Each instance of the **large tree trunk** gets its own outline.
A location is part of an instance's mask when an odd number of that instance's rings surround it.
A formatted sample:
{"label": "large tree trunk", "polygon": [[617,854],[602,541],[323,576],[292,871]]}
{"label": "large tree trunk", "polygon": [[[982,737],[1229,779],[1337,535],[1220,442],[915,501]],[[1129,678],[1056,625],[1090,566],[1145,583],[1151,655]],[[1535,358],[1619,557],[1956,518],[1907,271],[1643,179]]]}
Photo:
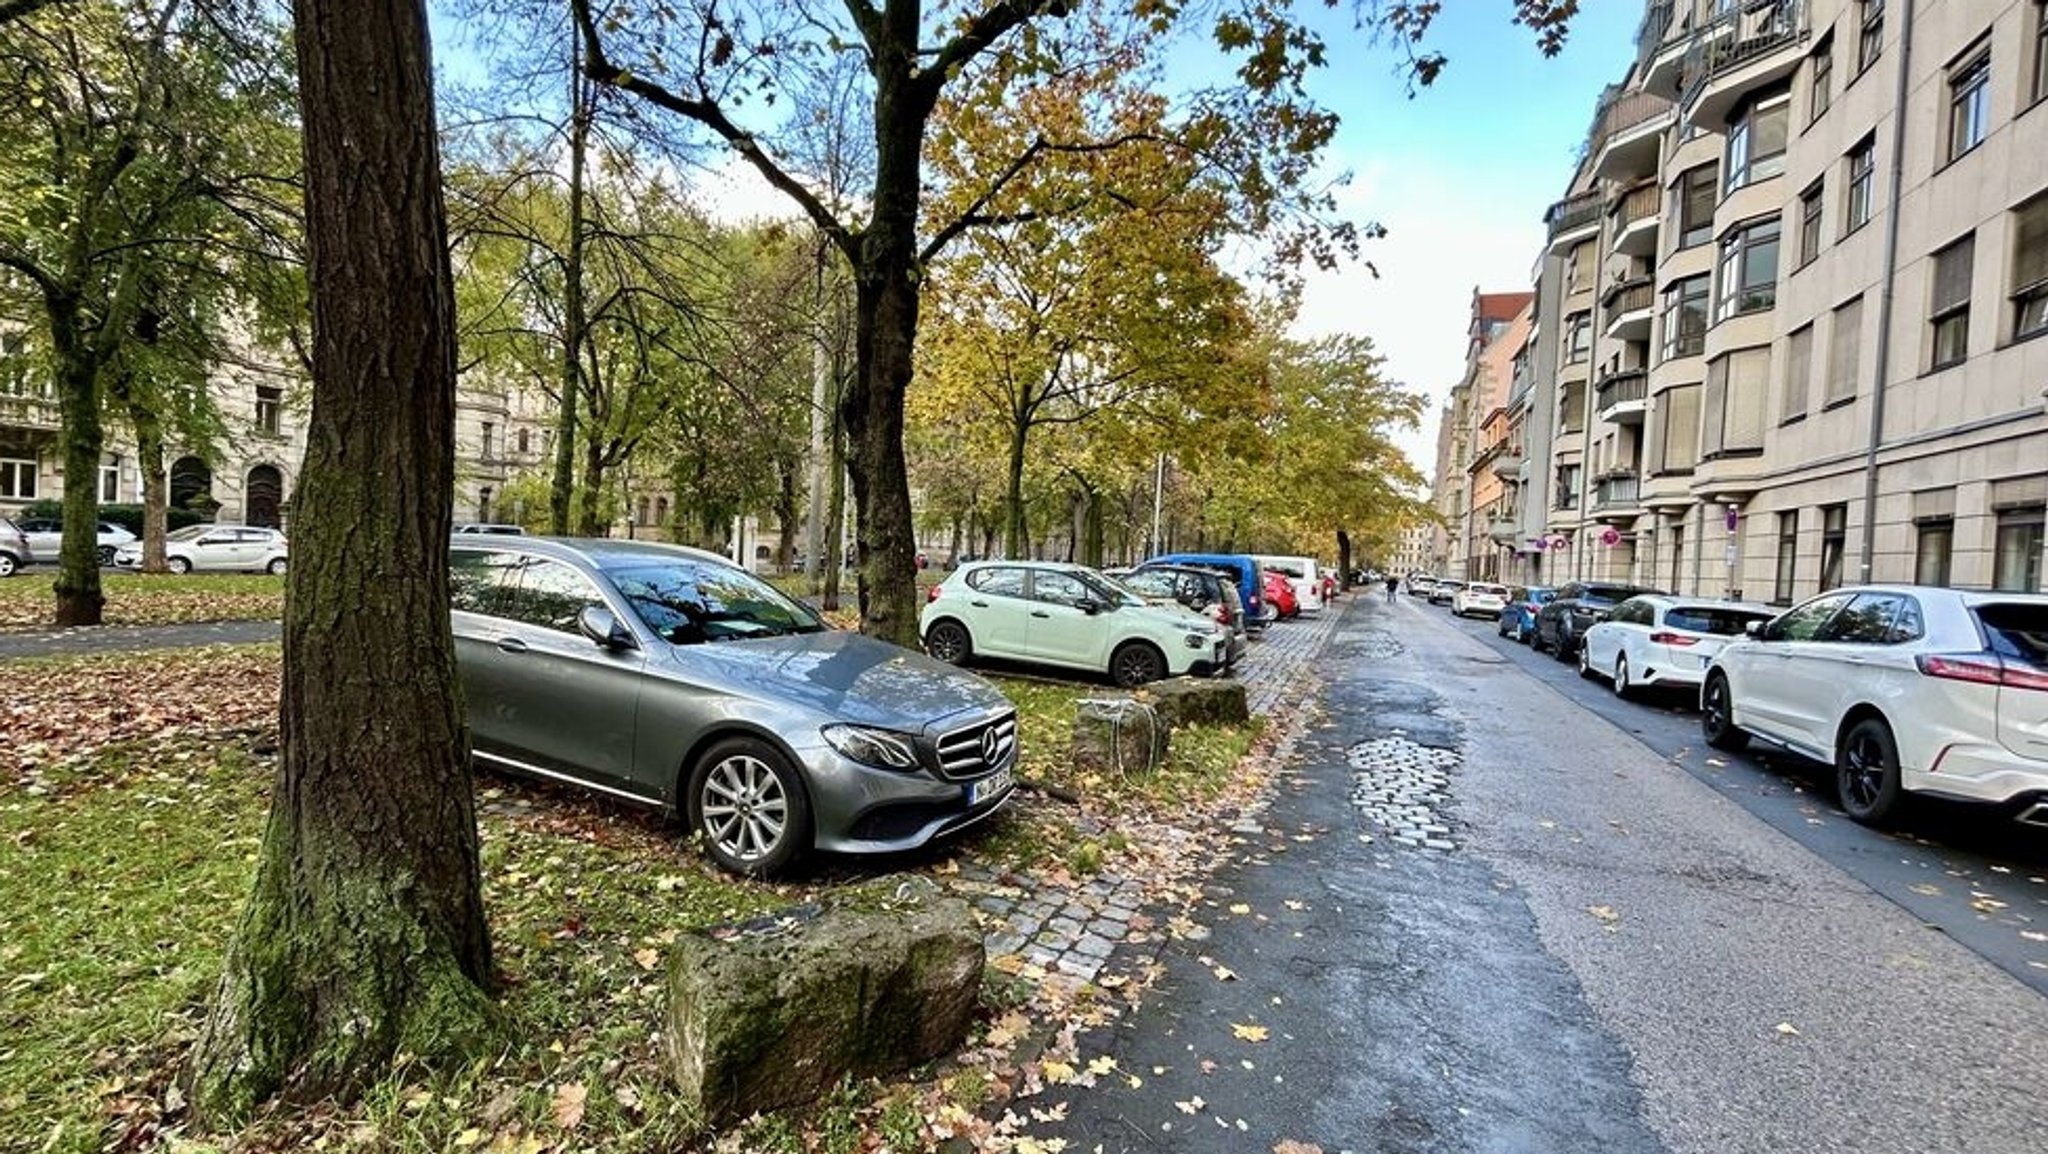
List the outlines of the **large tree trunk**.
{"label": "large tree trunk", "polygon": [[1340,589],[1348,591],[1350,587],[1350,575],[1352,571],[1352,546],[1349,534],[1345,529],[1340,528],[1335,532],[1338,551],[1338,584]]}
{"label": "large tree trunk", "polygon": [[775,563],[778,572],[787,574],[792,570],[799,526],[800,506],[798,491],[798,473],[802,463],[793,456],[783,456],[778,459],[779,486],[774,507],[778,523]]}
{"label": "large tree trunk", "polygon": [[167,527],[168,487],[164,464],[164,443],[161,418],[147,406],[138,403],[129,405],[128,414],[136,436],[138,465],[142,478],[143,513],[142,572],[161,573],[167,571],[165,542]]}
{"label": "large tree trunk", "polygon": [[1006,557],[1014,559],[1023,558],[1028,547],[1028,534],[1022,489],[1029,423],[1023,416],[1012,412],[1009,432],[1006,463],[1004,505]]}
{"label": "large tree trunk", "polygon": [[602,516],[602,503],[607,470],[604,448],[593,432],[585,440],[583,478],[576,505],[575,532],[584,537],[608,536],[608,527]]}
{"label": "large tree trunk", "polygon": [[63,498],[63,524],[55,598],[55,624],[61,627],[97,625],[102,622],[104,603],[97,553],[98,473],[104,445],[100,416],[99,365],[83,333],[75,296],[51,296],[47,302],[57,360],[57,380],[62,421],[62,444],[66,482]]}
{"label": "large tree trunk", "polygon": [[356,1095],[404,1052],[432,1062],[474,1051],[495,1033],[489,995],[490,949],[480,890],[477,834],[448,617],[447,533],[451,532],[455,398],[454,324],[424,0],[295,0],[314,328],[312,419],[299,490],[319,497],[298,503],[285,611],[281,762],[252,895],[229,951],[214,1007],[192,1058],[192,1100],[204,1118],[225,1122],[280,1089],[302,1098]]}

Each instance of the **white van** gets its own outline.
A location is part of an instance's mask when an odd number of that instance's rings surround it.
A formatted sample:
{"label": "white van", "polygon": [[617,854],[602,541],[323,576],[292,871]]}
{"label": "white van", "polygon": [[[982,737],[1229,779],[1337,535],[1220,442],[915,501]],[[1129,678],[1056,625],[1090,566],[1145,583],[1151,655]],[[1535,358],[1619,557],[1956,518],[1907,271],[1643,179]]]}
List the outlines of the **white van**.
{"label": "white van", "polygon": [[1321,575],[1317,561],[1311,557],[1259,555],[1254,557],[1262,569],[1284,573],[1295,591],[1300,613],[1319,613],[1323,607],[1321,588]]}

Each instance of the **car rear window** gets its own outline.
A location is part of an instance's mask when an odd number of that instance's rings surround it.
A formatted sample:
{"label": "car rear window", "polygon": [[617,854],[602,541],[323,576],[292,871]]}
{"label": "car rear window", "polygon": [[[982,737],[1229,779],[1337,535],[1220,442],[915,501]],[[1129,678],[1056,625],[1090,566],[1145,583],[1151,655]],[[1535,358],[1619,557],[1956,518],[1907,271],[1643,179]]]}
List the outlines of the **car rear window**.
{"label": "car rear window", "polygon": [[1507,589],[1503,586],[1481,583],[1475,583],[1468,587],[1468,591],[1474,594],[1489,595],[1504,597],[1508,595]]}
{"label": "car rear window", "polygon": [[1982,628],[1993,652],[2048,668],[2048,605],[2016,603],[1978,605],[1973,612]]}
{"label": "car rear window", "polygon": [[1749,623],[1769,620],[1774,615],[1768,612],[1751,611],[1705,606],[1677,606],[1669,610],[1665,617],[1665,625],[1672,628],[1710,634],[1732,636],[1741,635]]}
{"label": "car rear window", "polygon": [[1578,599],[1584,601],[1594,601],[1612,604],[1621,602],[1635,596],[1655,592],[1654,590],[1642,587],[1589,585],[1583,588]]}

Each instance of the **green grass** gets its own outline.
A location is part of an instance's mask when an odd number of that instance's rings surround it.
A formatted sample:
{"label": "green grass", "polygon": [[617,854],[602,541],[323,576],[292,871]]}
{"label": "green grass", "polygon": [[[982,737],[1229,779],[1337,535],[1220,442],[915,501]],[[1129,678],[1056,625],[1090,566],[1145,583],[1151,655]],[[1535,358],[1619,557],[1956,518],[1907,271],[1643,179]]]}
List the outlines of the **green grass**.
{"label": "green grass", "polygon": [[[102,748],[50,746],[48,767],[0,766],[0,1149],[85,1154],[105,1148],[146,1149],[171,1145],[183,1120],[164,1111],[178,1063],[197,1033],[252,876],[276,764],[263,729],[242,718],[226,730],[187,722],[175,737],[124,737]],[[698,1140],[696,1121],[666,1081],[653,1037],[663,1021],[665,948],[680,934],[833,894],[854,902],[874,872],[843,862],[790,886],[740,882],[719,872],[658,819],[581,794],[487,776],[479,782],[483,875],[508,1046],[467,1069],[431,1071],[403,1062],[356,1105],[272,1110],[224,1141],[240,1149],[430,1152],[470,1149],[685,1150]],[[1081,774],[1062,756],[1077,700],[1106,690],[999,678],[1020,708],[1023,774],[1081,794],[1081,808],[1029,797],[980,835],[908,866],[947,874],[953,854],[1087,874],[1113,861],[1124,836],[1100,817],[1123,812],[1194,814],[1226,787],[1258,727],[1176,732],[1169,763],[1148,776]],[[866,1082],[846,1087],[812,1111],[749,1125],[746,1150],[855,1150],[860,1133],[884,1133],[892,1150],[918,1150],[916,1117],[896,1090]],[[6,663],[0,673],[50,711],[109,677],[104,659]],[[207,660],[251,695],[266,696],[276,674],[257,649],[191,654],[170,682],[206,677]],[[584,1115],[572,1134],[556,1124],[555,1095],[566,1084],[586,1088]],[[981,1076],[971,1069],[952,1073],[948,1093],[973,1098]],[[996,975],[990,1005],[1017,1000]],[[143,697],[172,691],[144,682],[125,689]]]}
{"label": "green grass", "polygon": [[[101,572],[102,590],[107,602],[103,615],[107,624],[152,625],[239,620],[276,619],[281,615],[284,577],[261,574],[223,574],[153,575]],[[23,628],[49,625],[54,618],[56,569],[39,567],[20,572],[0,583],[0,628]]]}

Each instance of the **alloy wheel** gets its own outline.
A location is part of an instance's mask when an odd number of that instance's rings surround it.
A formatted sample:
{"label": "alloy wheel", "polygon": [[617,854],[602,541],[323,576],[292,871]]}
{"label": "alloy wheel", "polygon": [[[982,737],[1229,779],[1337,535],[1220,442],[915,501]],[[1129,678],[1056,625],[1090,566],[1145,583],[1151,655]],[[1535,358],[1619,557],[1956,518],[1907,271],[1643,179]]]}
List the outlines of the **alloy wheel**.
{"label": "alloy wheel", "polygon": [[705,835],[725,856],[740,862],[757,862],[772,855],[788,831],[789,799],[778,775],[764,762],[750,755],[734,754],[711,766],[702,787],[701,824]]}

